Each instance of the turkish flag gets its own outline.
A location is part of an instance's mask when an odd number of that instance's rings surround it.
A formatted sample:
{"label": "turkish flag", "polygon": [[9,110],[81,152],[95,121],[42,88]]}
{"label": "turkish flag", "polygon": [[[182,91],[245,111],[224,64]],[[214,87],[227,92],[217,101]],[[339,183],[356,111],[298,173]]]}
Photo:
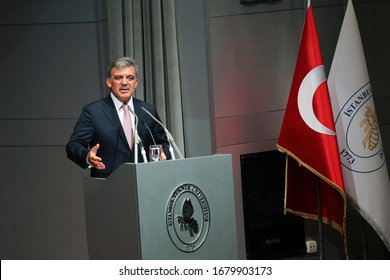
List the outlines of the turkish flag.
{"label": "turkish flag", "polygon": [[303,30],[297,62],[289,97],[277,145],[279,150],[287,154],[285,202],[285,211],[302,216],[306,218],[317,219],[318,215],[316,194],[317,184],[319,184],[322,214],[323,221],[331,225],[345,236],[345,228],[344,224],[346,207],[346,203],[343,179],[332,111],[323,63],[314,19],[311,6],[309,5]]}

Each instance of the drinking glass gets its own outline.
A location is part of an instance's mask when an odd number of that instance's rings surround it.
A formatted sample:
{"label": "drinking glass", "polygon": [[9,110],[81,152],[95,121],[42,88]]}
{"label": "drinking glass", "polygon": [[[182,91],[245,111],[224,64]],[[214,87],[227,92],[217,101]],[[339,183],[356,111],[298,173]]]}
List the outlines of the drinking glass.
{"label": "drinking glass", "polygon": [[160,161],[161,160],[160,147],[159,145],[150,145],[149,150],[149,160],[152,162]]}

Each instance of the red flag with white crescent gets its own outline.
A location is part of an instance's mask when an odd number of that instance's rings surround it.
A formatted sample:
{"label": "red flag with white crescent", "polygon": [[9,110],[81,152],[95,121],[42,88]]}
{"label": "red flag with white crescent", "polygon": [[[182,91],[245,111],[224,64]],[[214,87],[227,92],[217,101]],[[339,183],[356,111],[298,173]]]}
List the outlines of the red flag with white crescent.
{"label": "red flag with white crescent", "polygon": [[285,205],[285,211],[308,218],[318,219],[317,211],[316,188],[318,179],[320,191],[322,215],[323,221],[331,225],[344,235],[345,231],[344,221],[346,208],[344,187],[339,154],[332,111],[326,79],[325,69],[323,64],[317,32],[311,6],[309,5],[303,30],[295,71],[288,101],[277,145],[279,150],[287,154]]}

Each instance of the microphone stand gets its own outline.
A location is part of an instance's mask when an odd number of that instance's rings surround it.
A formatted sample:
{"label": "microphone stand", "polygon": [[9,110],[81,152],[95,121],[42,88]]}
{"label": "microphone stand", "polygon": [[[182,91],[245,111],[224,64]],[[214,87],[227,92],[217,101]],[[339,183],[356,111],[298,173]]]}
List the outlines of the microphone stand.
{"label": "microphone stand", "polygon": [[139,137],[137,129],[138,125],[138,118],[134,111],[129,107],[130,112],[134,115],[135,119],[134,139],[134,163],[138,164],[138,146],[139,144],[141,148],[141,152],[143,159],[144,162],[147,162],[147,159],[145,150],[142,144],[141,138]]}
{"label": "microphone stand", "polygon": [[174,139],[166,127],[158,120],[147,110],[143,107],[142,106],[142,110],[143,110],[149,115],[158,123],[162,126],[166,134],[170,144],[169,150],[171,155],[171,157],[174,161],[176,159],[175,156],[174,151],[175,149],[179,156],[179,159],[183,159],[183,157],[174,140]]}
{"label": "microphone stand", "polygon": [[[138,163],[138,144],[141,148],[141,153],[144,162],[148,162],[147,159],[145,150],[140,137],[139,136],[139,135],[136,129],[135,134],[135,163]],[[136,160],[137,157],[137,162]]]}
{"label": "microphone stand", "polygon": [[156,145],[156,142],[151,131],[149,127],[145,122],[141,120],[142,123],[144,124],[148,131],[150,136],[151,136],[152,140],[154,145]]}

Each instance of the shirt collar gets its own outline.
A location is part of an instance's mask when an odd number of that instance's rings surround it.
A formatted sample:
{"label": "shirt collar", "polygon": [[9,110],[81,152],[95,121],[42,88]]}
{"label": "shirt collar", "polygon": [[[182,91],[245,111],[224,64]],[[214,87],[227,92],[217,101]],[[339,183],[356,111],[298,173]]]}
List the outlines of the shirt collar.
{"label": "shirt collar", "polygon": [[[114,95],[111,91],[110,95],[116,109],[118,111],[120,110],[122,105],[124,104],[114,96],[116,95]],[[133,111],[134,109],[133,102],[133,98],[132,95],[128,103],[128,104]]]}

